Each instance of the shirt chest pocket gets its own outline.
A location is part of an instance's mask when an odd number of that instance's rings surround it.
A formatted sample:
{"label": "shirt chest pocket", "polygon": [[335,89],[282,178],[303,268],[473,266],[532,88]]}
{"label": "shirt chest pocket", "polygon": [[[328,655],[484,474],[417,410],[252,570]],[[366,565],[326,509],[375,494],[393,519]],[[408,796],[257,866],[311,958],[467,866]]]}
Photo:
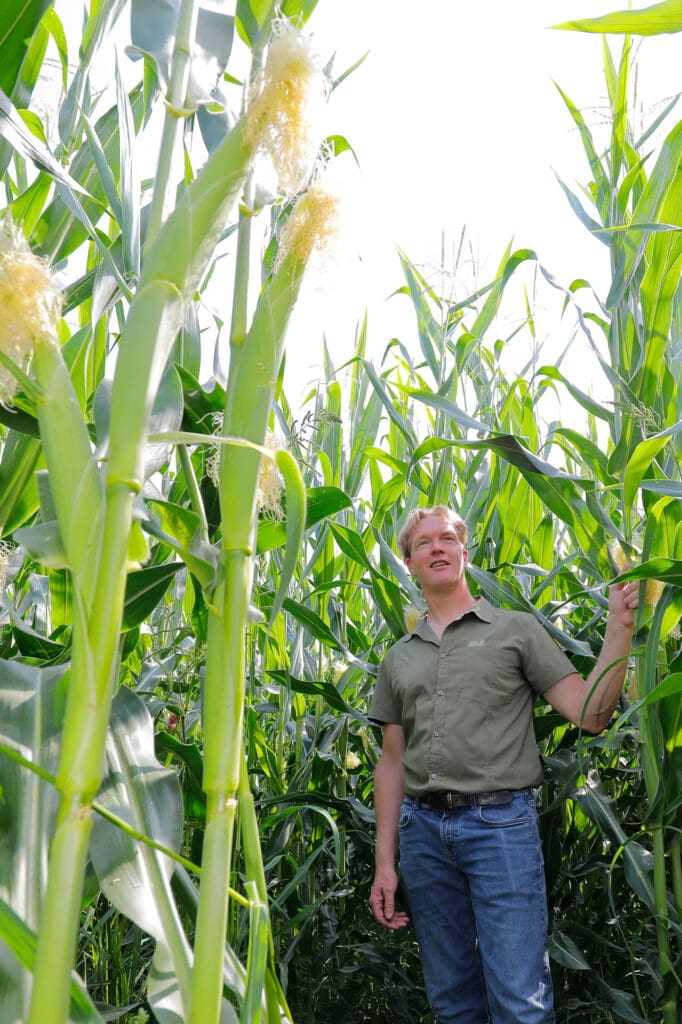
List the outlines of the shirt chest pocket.
{"label": "shirt chest pocket", "polygon": [[456,696],[489,707],[494,707],[511,702],[520,688],[528,686],[521,672],[520,658],[516,652],[508,648],[480,645],[458,648],[449,652],[444,662]]}

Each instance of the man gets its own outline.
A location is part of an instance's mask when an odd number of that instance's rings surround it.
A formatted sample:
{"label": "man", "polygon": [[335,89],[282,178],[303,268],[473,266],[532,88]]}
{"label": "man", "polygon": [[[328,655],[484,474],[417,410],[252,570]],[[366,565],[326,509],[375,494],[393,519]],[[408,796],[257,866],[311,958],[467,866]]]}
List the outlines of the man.
{"label": "man", "polygon": [[413,510],[397,540],[409,570],[421,585],[428,610],[413,630],[388,650],[379,672],[369,718],[384,724],[383,747],[374,778],[377,830],[376,872],[369,903],[378,922],[394,930],[408,925],[408,914],[395,906],[399,841],[401,879],[420,949],[428,998],[440,1024],[554,1024],[551,977],[546,949],[547,915],[544,875],[533,790],[544,779],[533,732],[532,707],[539,694],[569,720],[596,734],[606,727],[622,691],[639,595],[636,583],[611,586],[606,634],[600,656],[587,681],[574,671],[570,661],[531,614],[498,610],[470,593],[466,578],[466,524],[446,506]]}

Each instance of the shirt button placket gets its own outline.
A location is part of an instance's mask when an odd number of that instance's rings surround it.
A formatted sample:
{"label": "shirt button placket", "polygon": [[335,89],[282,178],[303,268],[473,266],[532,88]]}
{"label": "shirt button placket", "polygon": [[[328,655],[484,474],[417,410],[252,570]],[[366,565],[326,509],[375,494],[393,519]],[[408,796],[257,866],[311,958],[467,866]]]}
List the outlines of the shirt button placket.
{"label": "shirt button placket", "polygon": [[[436,759],[436,764],[431,767],[437,767],[441,762],[440,749],[440,738],[442,734],[444,722],[444,701],[445,691],[444,686],[446,667],[444,662],[447,657],[447,651],[440,651],[437,667],[437,686],[433,708],[432,737],[431,750]],[[433,781],[439,778],[439,771],[431,771],[430,776]]]}

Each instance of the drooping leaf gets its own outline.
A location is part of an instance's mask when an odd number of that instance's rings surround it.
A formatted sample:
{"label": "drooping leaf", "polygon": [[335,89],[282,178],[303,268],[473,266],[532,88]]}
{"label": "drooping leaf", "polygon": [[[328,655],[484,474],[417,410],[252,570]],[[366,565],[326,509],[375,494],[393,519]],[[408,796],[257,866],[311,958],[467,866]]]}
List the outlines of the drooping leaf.
{"label": "drooping leaf", "polygon": [[623,10],[597,17],[573,20],[553,26],[554,28],[602,34],[606,33],[651,36],[682,31],[682,13],[679,0],[661,0],[663,1],[638,10]]}
{"label": "drooping leaf", "polygon": [[[173,862],[155,849],[133,838],[101,816],[96,816],[93,825],[90,853],[99,882],[108,899],[128,917],[156,939],[152,1004],[158,1001],[163,1011],[183,1015],[189,991],[190,950],[170,888]],[[161,766],[155,758],[153,722],[143,702],[126,687],[122,687],[114,699],[105,752],[106,764],[104,777],[97,799],[98,803],[156,842],[172,850],[179,849],[182,836],[182,808],[179,784],[174,772]]]}

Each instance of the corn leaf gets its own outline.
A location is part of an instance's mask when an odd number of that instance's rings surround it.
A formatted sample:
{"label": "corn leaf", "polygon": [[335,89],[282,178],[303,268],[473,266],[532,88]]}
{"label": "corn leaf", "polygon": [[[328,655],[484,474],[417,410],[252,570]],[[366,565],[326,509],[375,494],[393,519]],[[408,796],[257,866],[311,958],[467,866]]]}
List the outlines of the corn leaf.
{"label": "corn leaf", "polygon": [[664,1],[636,11],[629,10],[619,11],[599,17],[568,21],[551,27],[559,29],[598,33],[623,34],[648,36],[682,31],[682,10],[679,0],[662,0]]}
{"label": "corn leaf", "polygon": [[[4,900],[0,899],[0,1016],[3,1022],[11,1022],[23,1019],[18,993],[18,966],[32,973],[34,969],[37,940],[36,932],[27,925]],[[103,1024],[103,1019],[97,1011],[81,979],[74,975],[72,979],[69,1016],[69,1024]],[[12,978],[13,970],[17,976]]]}
{"label": "corn leaf", "polygon": [[631,454],[624,476],[624,505],[627,515],[631,510],[640,482],[650,468],[654,460],[659,453],[669,442],[670,438],[678,434],[682,429],[682,422],[672,427],[649,437],[639,443]]}
{"label": "corn leaf", "polygon": [[[31,988],[24,971],[30,968],[35,949],[34,933],[38,928],[46,877],[48,851],[52,839],[58,804],[58,791],[44,779],[8,755],[14,753],[32,763],[41,771],[53,777],[57,769],[59,749],[58,744],[63,712],[65,668],[43,668],[14,661],[0,661],[0,743],[10,750],[0,752],[0,893],[4,902],[3,924],[12,932],[7,936],[14,955],[7,957],[0,942],[0,1008],[2,1021],[26,1020],[28,1008],[22,1002]],[[44,659],[46,652],[33,651],[28,655]],[[9,1007],[20,1012],[6,1013]]]}
{"label": "corn leaf", "polygon": [[625,876],[634,893],[655,913],[655,900],[652,881],[653,858],[651,854],[635,841],[630,841],[625,834],[617,815],[614,800],[607,795],[597,772],[590,769],[585,785],[577,791],[576,798],[589,817],[596,823],[605,835],[615,840],[620,846],[625,865]]}
{"label": "corn leaf", "polygon": [[0,50],[2,57],[0,64],[0,89],[8,95],[11,93],[34,36],[44,14],[51,6],[53,0],[3,0],[0,10]]}
{"label": "corn leaf", "polygon": [[[157,850],[134,839],[99,814],[93,821],[90,854],[102,889],[114,906],[156,939],[150,998],[153,1004],[159,999],[162,1009],[182,1014],[188,990],[190,951],[171,893],[170,880],[173,864]],[[105,753],[106,761],[105,775],[97,799],[99,804],[153,840],[172,850],[179,849],[182,838],[182,808],[179,784],[174,772],[163,767],[156,761],[152,720],[144,704],[133,692],[123,686],[114,699]],[[164,981],[167,988],[162,998],[161,986]]]}
{"label": "corn leaf", "polygon": [[34,473],[40,459],[40,444],[35,438],[15,431],[10,431],[5,442],[0,460],[0,534],[9,534],[22,525],[38,509],[38,495]]}

